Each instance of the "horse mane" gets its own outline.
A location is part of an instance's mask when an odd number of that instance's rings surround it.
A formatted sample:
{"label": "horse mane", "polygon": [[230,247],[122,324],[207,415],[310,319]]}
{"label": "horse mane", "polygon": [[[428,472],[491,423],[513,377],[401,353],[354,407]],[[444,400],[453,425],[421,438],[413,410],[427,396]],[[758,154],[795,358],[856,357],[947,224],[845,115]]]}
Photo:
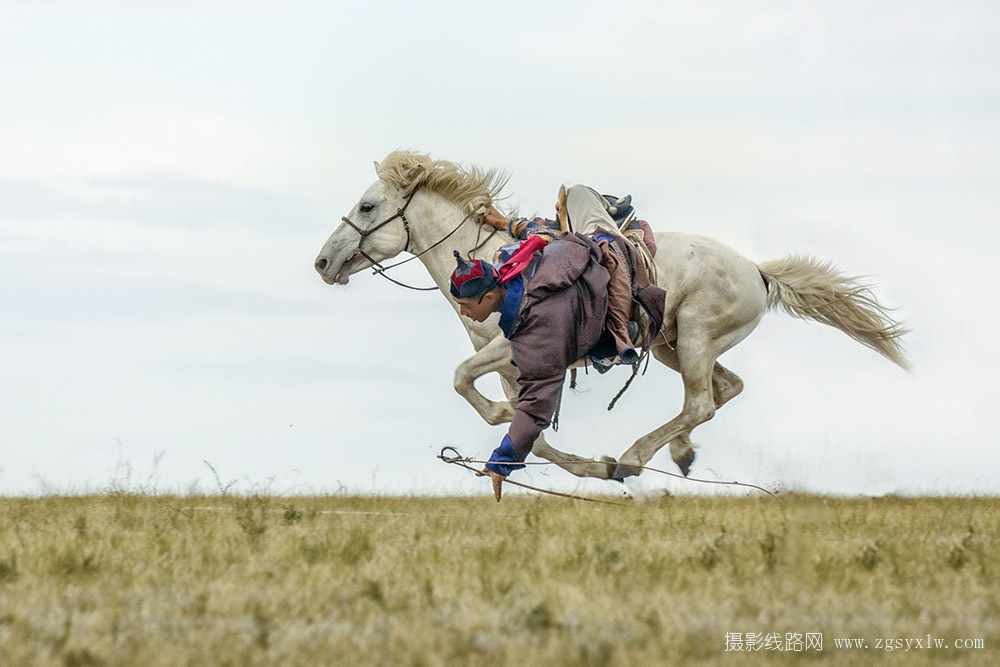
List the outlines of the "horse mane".
{"label": "horse mane", "polygon": [[397,150],[389,154],[377,167],[378,177],[390,185],[398,188],[407,196],[419,187],[428,189],[458,204],[471,214],[482,207],[484,215],[486,209],[498,201],[500,192],[508,180],[508,176],[496,169],[485,170],[478,167],[464,168],[453,162],[431,159],[429,155],[410,151]]}

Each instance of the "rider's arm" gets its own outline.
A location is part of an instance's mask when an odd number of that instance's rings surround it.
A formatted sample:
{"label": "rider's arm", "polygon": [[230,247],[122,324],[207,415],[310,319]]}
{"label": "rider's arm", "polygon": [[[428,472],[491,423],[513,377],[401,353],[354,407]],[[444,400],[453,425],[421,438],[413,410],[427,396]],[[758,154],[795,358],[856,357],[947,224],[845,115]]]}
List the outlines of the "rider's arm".
{"label": "rider's arm", "polygon": [[510,221],[508,217],[500,213],[496,208],[491,205],[483,219],[483,222],[501,231],[507,230]]}
{"label": "rider's arm", "polygon": [[507,432],[514,451],[523,459],[527,456],[540,432],[549,426],[561,396],[567,366],[576,359],[569,359],[567,338],[572,335],[572,314],[567,315],[555,303],[534,303],[533,312],[526,313],[511,341],[512,358],[517,367],[519,391],[513,419]]}
{"label": "rider's arm", "polygon": [[509,221],[508,231],[515,238],[519,240],[525,240],[531,236],[541,236],[549,242],[559,235],[560,231],[549,226],[549,221],[543,218],[536,218],[532,219],[524,218],[514,218]]}

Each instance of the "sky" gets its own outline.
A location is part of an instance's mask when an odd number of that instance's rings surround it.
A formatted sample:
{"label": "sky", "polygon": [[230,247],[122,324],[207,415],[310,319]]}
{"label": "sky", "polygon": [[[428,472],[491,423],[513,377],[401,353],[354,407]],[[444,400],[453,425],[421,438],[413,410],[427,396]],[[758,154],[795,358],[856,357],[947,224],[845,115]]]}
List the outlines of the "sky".
{"label": "sky", "polygon": [[[989,418],[999,399],[995,254],[1000,246],[1000,6],[988,1],[602,2],[411,3],[401,2],[4,1],[0,11],[0,495],[109,491],[434,494],[487,493],[486,482],[434,458],[443,446],[486,457],[505,432],[485,424],[452,389],[453,368],[474,350],[442,295],[409,292],[364,272],[345,287],[324,285],[311,265],[324,241],[375,178],[372,163],[399,148],[508,173],[507,204],[526,214],[550,215],[559,184],[584,183],[611,194],[631,194],[639,212],[657,230],[705,234],[760,262],[793,253],[811,253],[867,280],[913,331],[904,340],[915,370],[908,374],[836,331],[774,313],[720,361],[744,378],[745,392],[692,435],[699,447],[692,477],[755,483],[773,489],[852,495],[1000,494],[1000,441]],[[604,408],[628,378],[628,369],[580,378],[580,391],[565,396],[555,446],[587,456],[620,455],[635,439],[676,415],[683,399],[678,375],[650,366],[610,414]],[[718,488],[648,473],[622,487],[545,467],[517,473],[523,482],[555,490],[642,495],[715,493]],[[428,278],[416,261],[399,272],[416,283]],[[665,448],[650,464],[676,472]]]}

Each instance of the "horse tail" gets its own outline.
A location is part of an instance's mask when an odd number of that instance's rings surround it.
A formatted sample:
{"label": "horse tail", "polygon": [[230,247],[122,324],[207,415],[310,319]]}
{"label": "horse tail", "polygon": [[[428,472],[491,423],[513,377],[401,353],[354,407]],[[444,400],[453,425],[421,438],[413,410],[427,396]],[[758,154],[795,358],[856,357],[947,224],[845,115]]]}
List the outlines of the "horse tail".
{"label": "horse tail", "polygon": [[768,286],[767,309],[781,308],[793,316],[803,319],[811,319],[839,329],[858,342],[874,350],[904,369],[909,370],[910,366],[900,341],[901,337],[909,331],[904,323],[894,321],[889,315],[890,310],[879,303],[873,293],[871,286],[860,283],[859,279],[842,274],[830,263],[807,256],[793,256],[763,263],[757,267]]}

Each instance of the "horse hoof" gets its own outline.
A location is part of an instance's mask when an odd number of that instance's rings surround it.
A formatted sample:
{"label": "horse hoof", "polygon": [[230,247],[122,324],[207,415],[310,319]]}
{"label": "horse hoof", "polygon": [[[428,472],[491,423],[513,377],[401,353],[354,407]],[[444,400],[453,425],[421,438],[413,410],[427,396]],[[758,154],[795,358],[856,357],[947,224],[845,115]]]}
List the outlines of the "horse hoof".
{"label": "horse hoof", "polygon": [[691,466],[695,459],[695,453],[693,449],[689,449],[684,453],[680,459],[675,462],[678,466],[685,477],[688,476]]}
{"label": "horse hoof", "polygon": [[617,467],[617,460],[614,458],[606,455],[601,457],[600,461],[606,464],[606,479],[617,481],[624,484],[624,480],[616,478],[614,475]]}
{"label": "horse hoof", "polygon": [[611,478],[624,483],[624,479],[631,476],[638,476],[642,472],[640,468],[618,463],[615,467],[613,472]]}

